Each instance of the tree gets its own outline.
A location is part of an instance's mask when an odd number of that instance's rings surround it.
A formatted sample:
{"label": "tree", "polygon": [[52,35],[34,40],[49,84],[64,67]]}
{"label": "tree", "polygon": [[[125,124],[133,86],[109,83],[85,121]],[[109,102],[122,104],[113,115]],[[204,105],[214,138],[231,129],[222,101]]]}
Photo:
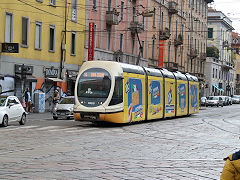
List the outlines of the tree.
{"label": "tree", "polygon": [[213,46],[211,47],[207,47],[207,57],[214,57],[218,59],[219,57],[219,51],[217,47]]}

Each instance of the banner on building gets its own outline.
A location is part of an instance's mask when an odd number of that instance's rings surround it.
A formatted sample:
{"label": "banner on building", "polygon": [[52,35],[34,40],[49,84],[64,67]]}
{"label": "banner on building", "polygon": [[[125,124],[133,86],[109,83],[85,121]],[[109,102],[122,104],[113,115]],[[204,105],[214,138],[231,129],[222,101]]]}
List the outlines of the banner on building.
{"label": "banner on building", "polygon": [[164,44],[164,40],[160,40],[159,43],[159,53],[158,66],[159,68],[163,68],[163,58]]}
{"label": "banner on building", "polygon": [[89,23],[89,35],[88,50],[88,61],[92,61],[93,59],[94,42],[94,23]]}

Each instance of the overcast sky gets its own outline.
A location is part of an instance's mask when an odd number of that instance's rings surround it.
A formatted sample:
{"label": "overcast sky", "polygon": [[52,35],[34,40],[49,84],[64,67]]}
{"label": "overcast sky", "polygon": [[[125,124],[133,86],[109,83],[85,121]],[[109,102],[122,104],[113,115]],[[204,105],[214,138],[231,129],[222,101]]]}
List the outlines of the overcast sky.
{"label": "overcast sky", "polygon": [[233,24],[232,24],[234,29],[236,29],[233,31],[240,33],[240,0],[214,0],[214,3],[211,5],[209,5],[219,11],[221,11],[228,17],[232,20]]}

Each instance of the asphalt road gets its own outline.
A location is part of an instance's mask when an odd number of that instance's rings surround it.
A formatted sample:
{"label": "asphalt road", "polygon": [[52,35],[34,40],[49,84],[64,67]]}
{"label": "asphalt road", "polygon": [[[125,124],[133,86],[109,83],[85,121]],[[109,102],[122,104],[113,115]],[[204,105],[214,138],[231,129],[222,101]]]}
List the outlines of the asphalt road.
{"label": "asphalt road", "polygon": [[21,126],[16,122],[11,123],[7,128],[0,128],[0,179],[107,179],[111,180],[120,179],[159,179],[189,180],[200,179],[219,179],[225,162],[222,159],[231,153],[237,151],[240,145],[240,105],[233,105],[231,106],[202,108],[198,114],[187,117],[147,122],[123,126],[118,126],[106,124],[99,126],[86,122],[76,122],[72,120],[52,120],[50,113],[40,114],[31,114],[27,116],[28,120],[27,125]]}

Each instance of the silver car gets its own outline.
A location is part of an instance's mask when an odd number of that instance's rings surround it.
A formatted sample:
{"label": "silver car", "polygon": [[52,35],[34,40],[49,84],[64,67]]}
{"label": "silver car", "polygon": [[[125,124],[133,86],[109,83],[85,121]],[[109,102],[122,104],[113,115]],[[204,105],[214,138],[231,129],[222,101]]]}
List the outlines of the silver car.
{"label": "silver car", "polygon": [[212,96],[208,97],[208,98],[206,102],[206,106],[218,106],[216,107],[222,106],[223,108],[223,101],[222,97],[218,96]]}
{"label": "silver car", "polygon": [[232,98],[232,103],[235,104],[240,104],[240,95],[233,95]]}
{"label": "silver car", "polygon": [[73,112],[74,100],[74,96],[67,96],[69,97],[64,97],[64,98],[60,100],[59,104],[57,104],[55,108],[53,110],[53,119],[57,120],[59,118],[68,119],[73,118]]}

